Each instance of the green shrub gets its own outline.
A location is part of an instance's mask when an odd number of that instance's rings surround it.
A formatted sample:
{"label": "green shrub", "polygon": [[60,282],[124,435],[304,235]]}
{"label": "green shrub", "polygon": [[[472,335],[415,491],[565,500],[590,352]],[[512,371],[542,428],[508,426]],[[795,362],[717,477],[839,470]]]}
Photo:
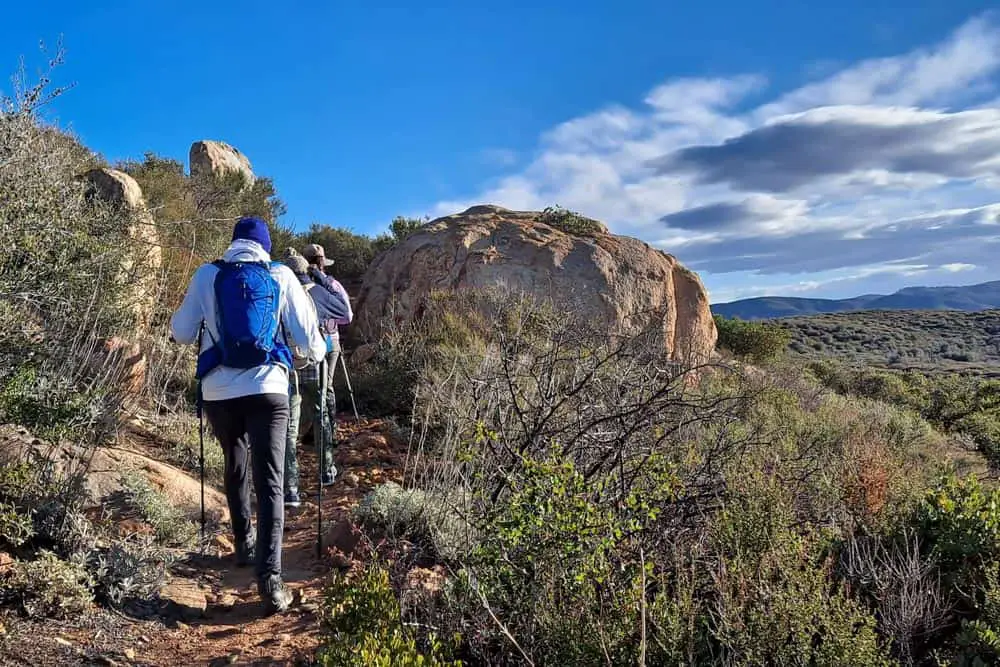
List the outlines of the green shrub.
{"label": "green shrub", "polygon": [[137,513],[139,517],[153,528],[158,540],[166,545],[183,547],[191,545],[197,536],[197,527],[195,523],[185,518],[184,513],[170,502],[162,493],[152,487],[147,478],[137,471],[126,471],[120,478],[128,505]]}
{"label": "green shrub", "polygon": [[952,584],[963,590],[974,591],[980,583],[988,566],[1000,558],[1000,489],[985,490],[975,476],[961,478],[949,474],[933,487],[927,490],[921,503],[917,506],[913,520],[925,545],[940,564],[943,573]]}
{"label": "green shrub", "polygon": [[378,486],[367,494],[352,511],[355,520],[364,527],[388,537],[405,539],[414,542],[435,558],[452,559],[468,550],[471,537],[468,527],[447,504],[447,500],[418,489],[405,489],[392,481]]}
{"label": "green shrub", "polygon": [[369,562],[355,581],[339,576],[325,590],[321,621],[324,640],[318,656],[320,665],[324,667],[347,667],[361,664],[376,667],[461,667],[461,661],[448,659],[448,648],[432,634],[422,641],[418,640],[410,628],[402,623],[400,606],[390,585],[387,570],[375,563]]}
{"label": "green shrub", "polygon": [[544,208],[539,218],[539,221],[563,232],[574,236],[591,237],[606,233],[604,226],[599,222],[586,217],[576,212],[568,210],[558,206]]}
{"label": "green shrub", "polygon": [[956,667],[983,667],[987,665],[1000,663],[1000,563],[992,563],[984,573],[984,582],[978,596],[978,616],[974,619],[963,619],[960,631],[955,639],[956,647],[950,663]]}
{"label": "green shrub", "polygon": [[766,323],[730,319],[715,314],[714,319],[718,335],[718,347],[729,351],[738,357],[757,363],[765,362],[775,359],[785,351],[791,339],[789,332],[777,325]]}
{"label": "green shrub", "polygon": [[969,437],[978,450],[993,464],[1000,464],[1000,416],[994,412],[977,412],[959,420],[955,424],[955,431]]}
{"label": "green shrub", "polygon": [[53,463],[34,456],[31,460],[10,461],[0,466],[0,504],[10,509],[7,528],[16,536],[15,540],[25,553],[38,548],[48,549],[67,559],[83,554],[94,545],[95,537],[92,524],[79,510],[76,504],[79,477],[66,478],[56,475]]}
{"label": "green shrub", "polygon": [[82,566],[59,558],[51,552],[42,552],[36,560],[15,562],[12,567],[0,574],[0,598],[6,604],[14,604],[26,615],[37,618],[65,618],[86,612],[93,600],[90,590],[91,578]]}
{"label": "green shrub", "polygon": [[130,599],[151,599],[161,588],[166,579],[168,566],[175,560],[175,556],[157,544],[151,536],[129,535],[106,546],[93,549],[87,556],[86,567],[92,578],[94,594],[98,602],[118,608]]}
{"label": "green shrub", "polygon": [[424,226],[429,220],[429,218],[422,219],[416,218],[410,218],[402,216],[396,216],[389,225],[389,235],[391,235],[391,243],[395,243],[401,241]]}
{"label": "green shrub", "polygon": [[708,625],[712,648],[705,655],[717,656],[722,664],[759,665],[825,665],[831,667],[846,665],[893,665],[876,632],[876,620],[867,609],[831,584],[823,569],[802,559],[793,549],[801,549],[793,538],[784,545],[778,545],[759,562],[727,558],[721,568]]}
{"label": "green shrub", "polygon": [[76,439],[85,439],[96,424],[115,415],[106,415],[107,407],[103,402],[99,393],[81,391],[67,378],[54,373],[44,372],[29,366],[22,366],[15,369],[11,375],[0,377],[0,412],[7,420],[30,428],[40,437],[55,441],[65,438]]}
{"label": "green shrub", "polygon": [[[192,473],[200,474],[201,466],[200,458],[201,452],[197,420],[186,415],[179,415],[161,430],[169,441],[169,448],[164,457],[175,465]],[[212,437],[210,425],[206,423],[204,440],[205,474],[207,481],[222,486],[225,464],[225,457],[217,438]]]}
{"label": "green shrub", "polygon": [[19,510],[14,504],[0,502],[0,546],[18,548],[30,541],[34,536],[34,524],[30,514]]}

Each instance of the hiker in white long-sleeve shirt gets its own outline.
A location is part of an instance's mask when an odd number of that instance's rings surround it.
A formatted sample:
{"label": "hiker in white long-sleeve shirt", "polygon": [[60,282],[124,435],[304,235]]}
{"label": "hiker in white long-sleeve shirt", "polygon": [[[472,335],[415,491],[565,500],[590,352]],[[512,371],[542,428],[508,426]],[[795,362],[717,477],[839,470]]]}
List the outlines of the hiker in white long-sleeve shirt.
{"label": "hiker in white long-sleeve shirt", "polygon": [[[283,497],[284,450],[289,415],[288,388],[291,359],[290,344],[305,351],[309,360],[318,364],[327,354],[327,345],[308,297],[289,267],[270,261],[271,241],[266,222],[247,216],[236,223],[231,244],[220,261],[201,265],[195,272],[181,306],[171,319],[173,339],[186,345],[201,341],[196,375],[200,378],[204,412],[225,454],[225,486],[239,566],[255,562],[259,592],[269,613],[286,610],[292,595],[281,580],[281,553],[284,516]],[[252,525],[248,480],[248,457],[252,459],[258,510],[256,535]]]}

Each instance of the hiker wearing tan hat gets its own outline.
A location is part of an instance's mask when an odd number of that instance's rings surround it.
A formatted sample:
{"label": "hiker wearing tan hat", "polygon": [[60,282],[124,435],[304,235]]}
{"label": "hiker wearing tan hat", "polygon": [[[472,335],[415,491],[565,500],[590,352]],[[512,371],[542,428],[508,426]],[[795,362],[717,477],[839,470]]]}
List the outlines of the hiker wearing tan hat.
{"label": "hiker wearing tan hat", "polygon": [[[323,486],[333,484],[336,472],[332,459],[332,448],[336,440],[336,400],[333,386],[334,372],[341,353],[339,326],[347,325],[353,320],[353,314],[348,293],[339,281],[326,274],[326,269],[335,263],[326,257],[325,249],[319,244],[309,244],[303,248],[301,255],[308,263],[306,280],[311,284],[303,283],[315,303],[322,332],[327,338],[329,351],[326,360],[326,410],[329,427],[330,441],[323,445]],[[313,420],[311,413],[312,402],[304,399],[302,411],[303,424],[311,424]],[[321,436],[314,433],[314,442]]]}

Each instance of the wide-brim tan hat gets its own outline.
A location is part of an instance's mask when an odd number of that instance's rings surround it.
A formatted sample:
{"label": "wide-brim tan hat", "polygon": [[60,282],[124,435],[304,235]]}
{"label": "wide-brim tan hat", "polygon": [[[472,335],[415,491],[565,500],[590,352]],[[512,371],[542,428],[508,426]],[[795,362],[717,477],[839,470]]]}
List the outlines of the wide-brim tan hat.
{"label": "wide-brim tan hat", "polygon": [[316,258],[321,256],[325,259],[323,265],[328,267],[334,264],[334,261],[328,258],[323,247],[315,243],[305,246],[302,252],[302,255],[307,258],[310,262],[315,263]]}

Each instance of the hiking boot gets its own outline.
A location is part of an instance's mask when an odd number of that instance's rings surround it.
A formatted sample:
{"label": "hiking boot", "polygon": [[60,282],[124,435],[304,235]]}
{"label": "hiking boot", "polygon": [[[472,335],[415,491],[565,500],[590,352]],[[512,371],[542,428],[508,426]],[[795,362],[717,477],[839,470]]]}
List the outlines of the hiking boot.
{"label": "hiking boot", "polygon": [[279,575],[271,575],[258,582],[258,591],[263,601],[266,613],[271,614],[283,612],[287,610],[293,599],[292,593],[284,583]]}
{"label": "hiking boot", "polygon": [[284,504],[286,507],[297,508],[301,505],[301,500],[297,489],[289,489],[284,496]]}
{"label": "hiking boot", "polygon": [[331,467],[331,469],[323,473],[321,479],[321,483],[324,487],[333,485],[335,482],[336,472],[337,472],[335,467]]}
{"label": "hiking boot", "polygon": [[244,541],[237,541],[236,550],[236,563],[238,567],[245,567],[254,563],[256,559],[256,535],[252,533]]}

